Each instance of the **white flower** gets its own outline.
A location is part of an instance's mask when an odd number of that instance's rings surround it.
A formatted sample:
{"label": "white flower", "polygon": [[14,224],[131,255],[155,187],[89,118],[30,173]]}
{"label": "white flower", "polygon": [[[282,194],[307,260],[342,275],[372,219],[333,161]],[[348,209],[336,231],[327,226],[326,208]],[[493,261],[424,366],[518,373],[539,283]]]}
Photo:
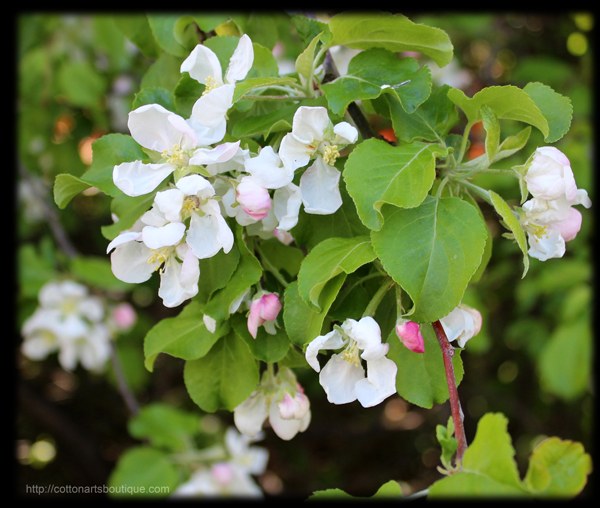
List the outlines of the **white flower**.
{"label": "white flower", "polygon": [[308,427],[311,418],[310,403],[301,386],[297,383],[295,375],[289,368],[281,368],[275,377],[266,370],[257,389],[247,399],[234,409],[234,422],[239,431],[245,436],[252,437],[258,435],[267,419],[277,436],[284,440],[290,440],[299,432],[303,432]]}
{"label": "white flower", "polygon": [[554,147],[548,146],[537,148],[534,153],[533,158],[524,176],[527,186],[528,191],[536,198],[548,200],[552,200],[564,197],[569,201],[574,201],[576,197],[577,188],[573,172],[571,168],[569,159],[560,151]]}
{"label": "white flower", "polygon": [[174,188],[159,192],[155,195],[155,206],[164,214],[165,220],[173,224],[183,221],[189,217],[190,221],[185,240],[196,258],[201,259],[212,257],[222,249],[226,254],[230,251],[234,242],[233,234],[227,223],[221,214],[221,210],[217,201],[211,198],[215,195],[215,191],[210,182],[200,175],[195,174],[186,176],[178,180]]}
{"label": "white flower", "polygon": [[480,313],[475,309],[460,303],[453,311],[446,316],[440,319],[440,322],[449,342],[456,340],[459,347],[463,348],[468,340],[476,335],[480,332],[482,324],[482,318]]}
{"label": "white flower", "polygon": [[180,67],[180,72],[188,72],[191,77],[206,86],[205,92],[193,106],[191,118],[194,125],[202,126],[206,128],[218,130],[224,129],[227,111],[232,107],[236,81],[244,79],[252,66],[254,57],[252,42],[247,35],[243,35],[240,40],[231,58],[224,77],[218,57],[212,50],[201,44],[197,45]]}
{"label": "white flower", "polygon": [[300,189],[306,213],[321,214],[332,214],[341,206],[342,201],[339,189],[339,181],[341,173],[334,166],[335,162],[339,156],[339,150],[345,146],[355,142],[358,138],[358,131],[345,121],[334,126],[329,118],[326,108],[301,106],[296,112],[293,120],[292,131],[283,137],[279,150],[279,155],[285,167],[291,172],[308,164],[312,157],[316,161],[305,171],[300,181]]}
{"label": "white flower", "polygon": [[42,360],[51,353],[58,352],[58,358],[62,367],[67,370],[74,370],[78,362],[86,369],[94,371],[102,370],[110,353],[111,332],[109,326],[102,321],[106,314],[103,303],[98,297],[88,294],[88,289],[82,285],[69,280],[57,282],[51,281],[43,286],[38,296],[40,305],[32,315],[23,323],[22,332],[24,339],[21,349],[24,355],[33,360]]}
{"label": "white flower", "polygon": [[[158,293],[166,307],[176,307],[186,300],[196,295],[198,291],[198,283],[200,272],[198,259],[186,243],[179,243],[185,231],[185,225],[178,223],[169,223],[162,227],[149,230],[153,226],[145,226],[141,231],[129,230],[121,233],[107,246],[107,254],[114,250],[111,255],[111,267],[114,274],[118,279],[128,283],[140,283],[148,280],[155,271],[160,271],[160,285]],[[148,231],[153,233],[144,240],[144,233]],[[149,247],[146,242],[151,242]],[[137,225],[136,230],[141,226]]]}
{"label": "white flower", "polygon": [[128,125],[132,138],[143,147],[161,154],[162,158],[158,163],[145,163],[139,160],[131,162],[124,162],[114,167],[113,174],[113,180],[116,186],[128,196],[138,196],[146,194],[152,191],[166,178],[178,168],[187,166],[192,152],[199,142],[198,135],[182,117],[171,112],[159,104],[148,104],[140,107],[129,113]]}
{"label": "white flower", "polygon": [[524,203],[521,211],[518,215],[520,223],[527,234],[530,248],[527,252],[530,256],[543,261],[553,258],[560,258],[565,254],[566,248],[565,243],[575,238],[581,227],[582,221],[582,214],[572,206],[580,203],[588,209],[592,204],[585,190],[578,189],[573,200],[569,201],[563,196],[553,200],[547,200],[540,198],[533,198]]}
{"label": "white flower", "polygon": [[257,156],[248,158],[244,161],[244,168],[246,172],[250,173],[257,184],[268,189],[276,189],[281,188],[291,183],[295,172],[286,167],[279,156],[269,144],[261,149]]}
{"label": "white flower", "polygon": [[293,171],[308,164],[309,160],[314,156],[320,155],[326,164],[333,165],[339,155],[339,151],[342,147],[356,142],[358,138],[358,131],[352,126],[346,122],[341,122],[334,126],[329,118],[326,107],[316,107],[300,106],[293,117],[292,131],[283,137],[279,150],[279,155],[284,164],[289,170]]}
{"label": "white flower", "polygon": [[293,183],[289,184],[274,191],[273,200],[273,211],[278,223],[275,228],[279,231],[286,232],[293,228],[298,223],[299,212],[302,201],[301,189]]}
{"label": "white flower", "polygon": [[[370,407],[378,404],[396,392],[395,382],[397,370],[396,364],[385,356],[389,349],[389,345],[381,342],[381,332],[379,326],[372,317],[367,316],[359,320],[347,319],[343,324],[327,334],[316,338],[308,345],[305,355],[309,364],[315,371],[320,372],[319,380],[325,391],[329,401],[335,404],[349,403],[358,400],[365,407]],[[322,371],[316,357],[320,349],[336,350],[344,348],[342,353],[332,355]],[[361,363],[361,359],[366,360],[367,376]],[[364,351],[359,355],[360,350]]]}

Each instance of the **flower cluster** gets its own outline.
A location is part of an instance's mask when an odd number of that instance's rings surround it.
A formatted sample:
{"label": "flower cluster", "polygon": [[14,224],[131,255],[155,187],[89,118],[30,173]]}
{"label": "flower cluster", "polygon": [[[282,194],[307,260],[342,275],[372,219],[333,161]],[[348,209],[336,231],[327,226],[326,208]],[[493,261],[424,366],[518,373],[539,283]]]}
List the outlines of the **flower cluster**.
{"label": "flower cluster", "polygon": [[522,205],[522,209],[518,212],[520,221],[527,234],[530,248],[529,255],[542,261],[552,258],[561,258],[565,252],[565,243],[575,238],[581,227],[582,215],[573,205],[581,205],[588,208],[592,205],[586,190],[577,188],[573,172],[568,158],[556,148],[548,146],[539,148],[533,154],[523,177],[528,191],[533,197]]}
{"label": "flower cluster", "polygon": [[102,371],[110,354],[110,342],[117,331],[131,327],[136,318],[135,313],[129,304],[120,304],[109,311],[104,301],[99,297],[90,294],[85,286],[69,280],[48,282],[41,289],[38,296],[39,305],[32,315],[24,321],[21,332],[24,338],[21,347],[22,353],[31,360],[43,360],[50,354],[58,352],[58,361],[65,370],[74,370],[79,362],[85,369],[96,372]]}
{"label": "flower cluster", "polygon": [[[390,344],[382,343],[380,327],[372,317],[368,316],[358,320],[348,319],[340,326],[335,325],[333,330],[325,335],[319,336],[308,344],[305,354],[306,360],[315,371],[320,373],[319,380],[327,395],[329,402],[336,404],[344,404],[358,400],[364,408],[375,406],[396,392],[396,382],[397,367],[395,363],[386,357]],[[343,350],[339,353],[333,353],[322,370],[316,357],[320,349]],[[366,361],[366,374],[362,364],[361,359]]]}
{"label": "flower cluster", "polygon": [[[175,307],[197,294],[200,274],[199,260],[211,257],[221,251],[228,253],[233,246],[234,236],[226,218],[230,218],[245,228],[248,234],[268,238],[274,236],[289,244],[289,232],[297,223],[301,205],[309,214],[333,214],[342,204],[338,186],[341,173],[333,166],[342,148],[357,141],[358,131],[345,121],[333,126],[325,107],[299,107],[294,116],[292,129],[281,141],[278,152],[270,144],[253,153],[236,142],[223,142],[227,125],[227,112],[233,106],[236,82],[245,79],[253,64],[254,54],[252,42],[246,34],[240,38],[224,76],[217,54],[200,43],[183,62],[179,70],[205,86],[205,90],[192,107],[190,118],[186,119],[158,104],[146,104],[129,113],[128,126],[132,137],[151,159],[123,162],[113,168],[113,182],[127,196],[137,197],[155,192],[152,206],[131,229],[123,231],[107,245],[115,277],[129,283],[140,283],[149,279],[154,271],[161,271],[159,295],[166,307]],[[296,170],[305,166],[314,158],[314,162],[303,174],[297,186],[293,181]]]}
{"label": "flower cluster", "polygon": [[262,498],[263,492],[254,480],[253,475],[260,475],[265,471],[268,460],[268,451],[262,447],[250,446],[252,442],[262,439],[262,434],[251,438],[240,434],[231,426],[225,433],[225,446],[229,460],[215,462],[209,466],[202,466],[193,473],[189,480],[179,486],[172,495],[173,498],[208,497],[229,497]]}
{"label": "flower cluster", "polygon": [[297,381],[293,372],[288,368],[282,367],[275,376],[271,370],[266,370],[257,388],[247,399],[234,409],[234,421],[237,428],[241,433],[249,437],[255,437],[261,430],[267,418],[277,436],[284,440],[291,440],[297,433],[305,431],[311,421],[310,402],[303,389]]}

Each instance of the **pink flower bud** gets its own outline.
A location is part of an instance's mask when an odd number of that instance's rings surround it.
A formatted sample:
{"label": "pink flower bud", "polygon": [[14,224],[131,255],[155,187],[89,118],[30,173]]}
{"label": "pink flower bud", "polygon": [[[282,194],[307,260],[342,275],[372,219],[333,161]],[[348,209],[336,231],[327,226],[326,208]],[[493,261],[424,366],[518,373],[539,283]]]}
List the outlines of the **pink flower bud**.
{"label": "pink flower bud", "polygon": [[569,215],[563,220],[552,223],[551,227],[559,231],[565,242],[567,242],[575,238],[581,227],[582,221],[582,216],[580,212],[574,208],[570,207],[569,210]]}
{"label": "pink flower bud", "polygon": [[243,209],[249,216],[258,221],[266,217],[271,207],[271,198],[267,189],[257,184],[250,176],[242,178],[236,189],[236,199]]}
{"label": "pink flower bud", "polygon": [[219,484],[223,485],[227,485],[232,481],[233,477],[233,470],[230,464],[224,462],[220,462],[214,464],[211,468],[211,473],[213,477]]}
{"label": "pink flower bud", "polygon": [[565,196],[568,201],[574,201],[576,197],[577,188],[572,169],[569,160],[564,154],[554,147],[548,146],[537,149],[525,176],[525,180],[529,191],[534,197],[549,200],[553,200]]}
{"label": "pink flower bud", "polygon": [[420,331],[420,326],[416,323],[411,321],[407,321],[400,319],[396,326],[396,331],[404,346],[410,350],[417,353],[424,353],[424,340]]}
{"label": "pink flower bud", "polygon": [[299,420],[305,416],[311,406],[308,398],[303,392],[298,392],[292,397],[287,391],[281,400],[277,404],[282,419],[295,419]]}
{"label": "pink flower bud", "polygon": [[255,339],[256,337],[258,327],[262,325],[267,321],[274,321],[282,308],[278,295],[274,293],[264,293],[261,295],[254,298],[250,306],[250,310],[248,318],[248,330]]}
{"label": "pink flower bud", "polygon": [[112,312],[112,317],[116,326],[120,329],[126,330],[132,326],[135,322],[137,318],[136,313],[134,309],[129,303],[125,302],[115,307]]}

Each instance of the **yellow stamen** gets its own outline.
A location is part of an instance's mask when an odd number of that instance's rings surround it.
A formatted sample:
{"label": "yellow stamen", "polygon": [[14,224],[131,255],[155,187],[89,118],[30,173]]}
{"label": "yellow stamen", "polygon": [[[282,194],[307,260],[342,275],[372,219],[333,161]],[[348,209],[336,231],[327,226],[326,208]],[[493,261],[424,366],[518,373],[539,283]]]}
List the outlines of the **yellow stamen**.
{"label": "yellow stamen", "polygon": [[209,75],[206,79],[206,86],[205,90],[202,94],[202,97],[203,96],[212,90],[218,87],[219,85],[216,80],[216,79],[210,76]]}
{"label": "yellow stamen", "polygon": [[351,363],[358,367],[360,364],[360,360],[358,355],[359,351],[357,342],[351,339],[350,338],[350,342],[347,348],[343,351],[342,355],[342,359]]}
{"label": "yellow stamen", "polygon": [[327,164],[333,166],[340,154],[339,153],[337,145],[326,145],[323,150],[323,161]]}

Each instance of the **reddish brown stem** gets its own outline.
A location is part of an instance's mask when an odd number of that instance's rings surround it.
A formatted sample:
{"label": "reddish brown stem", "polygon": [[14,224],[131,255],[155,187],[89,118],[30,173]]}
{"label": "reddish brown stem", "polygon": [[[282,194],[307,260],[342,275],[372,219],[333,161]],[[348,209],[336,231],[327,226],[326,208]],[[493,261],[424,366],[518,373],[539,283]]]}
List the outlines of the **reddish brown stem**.
{"label": "reddish brown stem", "polygon": [[442,351],[446,376],[449,392],[451,411],[455,429],[455,436],[458,442],[458,447],[456,455],[456,462],[461,465],[464,452],[467,447],[467,443],[464,430],[463,419],[464,419],[458,394],[453,367],[452,358],[454,354],[454,349],[448,340],[440,321],[435,321],[432,324]]}

